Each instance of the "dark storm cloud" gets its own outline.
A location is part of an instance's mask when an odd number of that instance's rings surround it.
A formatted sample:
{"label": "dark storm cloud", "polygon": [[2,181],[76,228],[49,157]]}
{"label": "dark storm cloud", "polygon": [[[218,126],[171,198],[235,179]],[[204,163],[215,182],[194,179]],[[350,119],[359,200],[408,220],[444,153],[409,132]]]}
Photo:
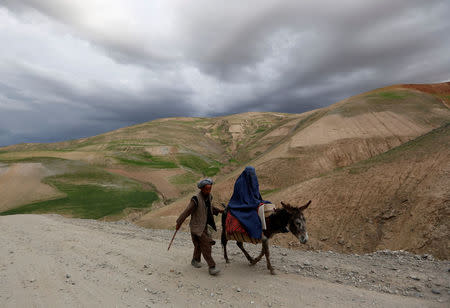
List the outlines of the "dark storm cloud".
{"label": "dark storm cloud", "polygon": [[444,0],[313,1],[291,1],[269,0],[249,1],[245,7],[238,3],[201,0],[194,3],[180,0],[164,1],[118,1],[2,0],[0,4],[0,38],[8,47],[0,51],[0,145],[26,141],[52,141],[92,135],[109,130],[166,116],[208,116],[250,111],[302,112],[327,105],[354,94],[395,83],[439,82],[450,79],[450,41],[446,39],[450,30],[450,3]]}
{"label": "dark storm cloud", "polygon": [[[87,89],[83,89],[66,81],[35,70],[31,67],[10,65],[10,69],[19,72],[14,79],[27,86],[11,86],[0,82],[0,93],[12,103],[10,108],[0,114],[0,142],[5,145],[18,142],[32,142],[38,140],[42,142],[49,142],[90,136],[121,127],[140,123],[162,117],[179,116],[191,116],[194,108],[184,100],[191,94],[189,89],[183,89],[176,85],[170,88],[158,88],[154,87],[146,88],[131,94],[122,89],[94,83]],[[15,105],[26,100],[26,105],[22,107]]]}

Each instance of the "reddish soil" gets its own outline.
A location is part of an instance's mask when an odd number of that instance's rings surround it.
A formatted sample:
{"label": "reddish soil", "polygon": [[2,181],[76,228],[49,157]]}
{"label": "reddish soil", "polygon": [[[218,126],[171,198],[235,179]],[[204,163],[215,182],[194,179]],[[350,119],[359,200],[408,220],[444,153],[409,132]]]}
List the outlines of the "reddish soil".
{"label": "reddish soil", "polygon": [[427,84],[404,84],[399,87],[413,89],[438,96],[442,101],[445,104],[450,107],[450,82],[443,82],[445,83]]}

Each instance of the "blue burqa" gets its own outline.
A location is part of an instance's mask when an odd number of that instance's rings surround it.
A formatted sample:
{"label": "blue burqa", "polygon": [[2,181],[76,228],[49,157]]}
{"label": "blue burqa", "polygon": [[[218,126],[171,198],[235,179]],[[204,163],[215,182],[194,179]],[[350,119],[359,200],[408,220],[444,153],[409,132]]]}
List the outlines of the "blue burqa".
{"label": "blue burqa", "polygon": [[257,213],[257,209],[260,203],[271,203],[268,201],[262,200],[261,193],[260,195],[258,181],[254,167],[247,166],[235,182],[234,191],[232,196],[228,204],[228,206],[233,216],[235,216],[244,227],[251,238],[260,239],[262,235],[262,225]]}

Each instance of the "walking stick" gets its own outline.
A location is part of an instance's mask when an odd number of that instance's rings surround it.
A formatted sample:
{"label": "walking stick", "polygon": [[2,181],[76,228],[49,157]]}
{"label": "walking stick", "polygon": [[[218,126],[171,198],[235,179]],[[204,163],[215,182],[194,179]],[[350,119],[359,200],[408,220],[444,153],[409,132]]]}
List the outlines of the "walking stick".
{"label": "walking stick", "polygon": [[178,230],[180,229],[176,229],[171,240],[169,244],[168,249],[169,250],[173,242]]}

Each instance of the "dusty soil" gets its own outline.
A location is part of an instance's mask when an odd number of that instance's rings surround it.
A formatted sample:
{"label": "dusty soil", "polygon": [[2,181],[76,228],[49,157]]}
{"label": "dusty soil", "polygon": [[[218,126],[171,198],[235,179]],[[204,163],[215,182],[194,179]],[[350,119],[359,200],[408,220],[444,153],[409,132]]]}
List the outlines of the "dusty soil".
{"label": "dusty soil", "polygon": [[[448,307],[450,296],[450,262],[435,261],[428,256],[417,256],[402,252],[385,251],[366,255],[344,255],[328,252],[302,252],[271,246],[271,260],[278,272],[276,276],[270,275],[263,262],[251,267],[236,246],[230,242],[229,247],[232,263],[224,264],[219,247],[213,247],[213,256],[222,271],[216,278],[209,276],[205,267],[196,270],[189,263],[192,251],[189,234],[180,231],[169,253],[166,248],[172,235],[171,231],[144,229],[122,221],[113,223],[63,218],[59,216],[18,215],[0,217],[0,307],[47,307],[51,306],[78,307],[118,306],[147,307],[190,307],[209,306],[234,307],[296,307],[300,306],[317,307],[358,307],[363,306],[386,307]],[[249,248],[254,255],[260,247],[251,245]]]}
{"label": "dusty soil", "polygon": [[[397,250],[402,249],[417,253],[429,253],[439,258],[448,259],[450,255],[450,190],[450,125],[422,138],[418,141],[371,161],[333,172],[327,175],[315,178],[293,186],[272,195],[271,200],[277,203],[282,200],[300,205],[310,199],[314,202],[305,214],[307,218],[310,237],[310,248],[326,250],[330,249],[342,252],[368,252],[387,248]],[[281,243],[288,245],[290,240],[282,237]]]}
{"label": "dusty soil", "polygon": [[52,172],[46,168],[40,163],[19,163],[6,166],[0,167],[0,211],[4,211],[15,207],[21,205],[41,200],[45,200],[64,196],[64,194],[50,186],[41,182],[42,179],[47,176],[52,175]]}
{"label": "dusty soil", "polygon": [[141,182],[149,183],[153,184],[158,191],[164,199],[170,199],[174,198],[179,197],[180,193],[179,189],[174,185],[167,180],[172,176],[183,174],[185,171],[181,169],[173,169],[151,170],[148,169],[143,171],[141,167],[139,170],[135,170],[120,168],[105,169],[110,172],[116,173],[129,178],[135,179]]}
{"label": "dusty soil", "polygon": [[398,138],[402,141],[411,139],[430,131],[433,127],[429,125],[426,126],[411,120],[409,117],[387,111],[382,112],[369,112],[351,117],[345,117],[336,114],[328,115],[323,117],[294,136],[289,147],[300,147],[327,144],[339,140],[361,138],[361,139],[391,137],[394,136]]}
{"label": "dusty soil", "polygon": [[[163,207],[153,210],[138,218],[138,220],[134,221],[137,225],[144,227],[148,227],[158,229],[170,229],[175,228],[175,222],[181,212],[185,209],[188,204],[192,195],[187,196],[183,197],[172,203]],[[189,221],[189,216],[186,222],[183,227],[183,230],[187,230],[187,226]]]}

